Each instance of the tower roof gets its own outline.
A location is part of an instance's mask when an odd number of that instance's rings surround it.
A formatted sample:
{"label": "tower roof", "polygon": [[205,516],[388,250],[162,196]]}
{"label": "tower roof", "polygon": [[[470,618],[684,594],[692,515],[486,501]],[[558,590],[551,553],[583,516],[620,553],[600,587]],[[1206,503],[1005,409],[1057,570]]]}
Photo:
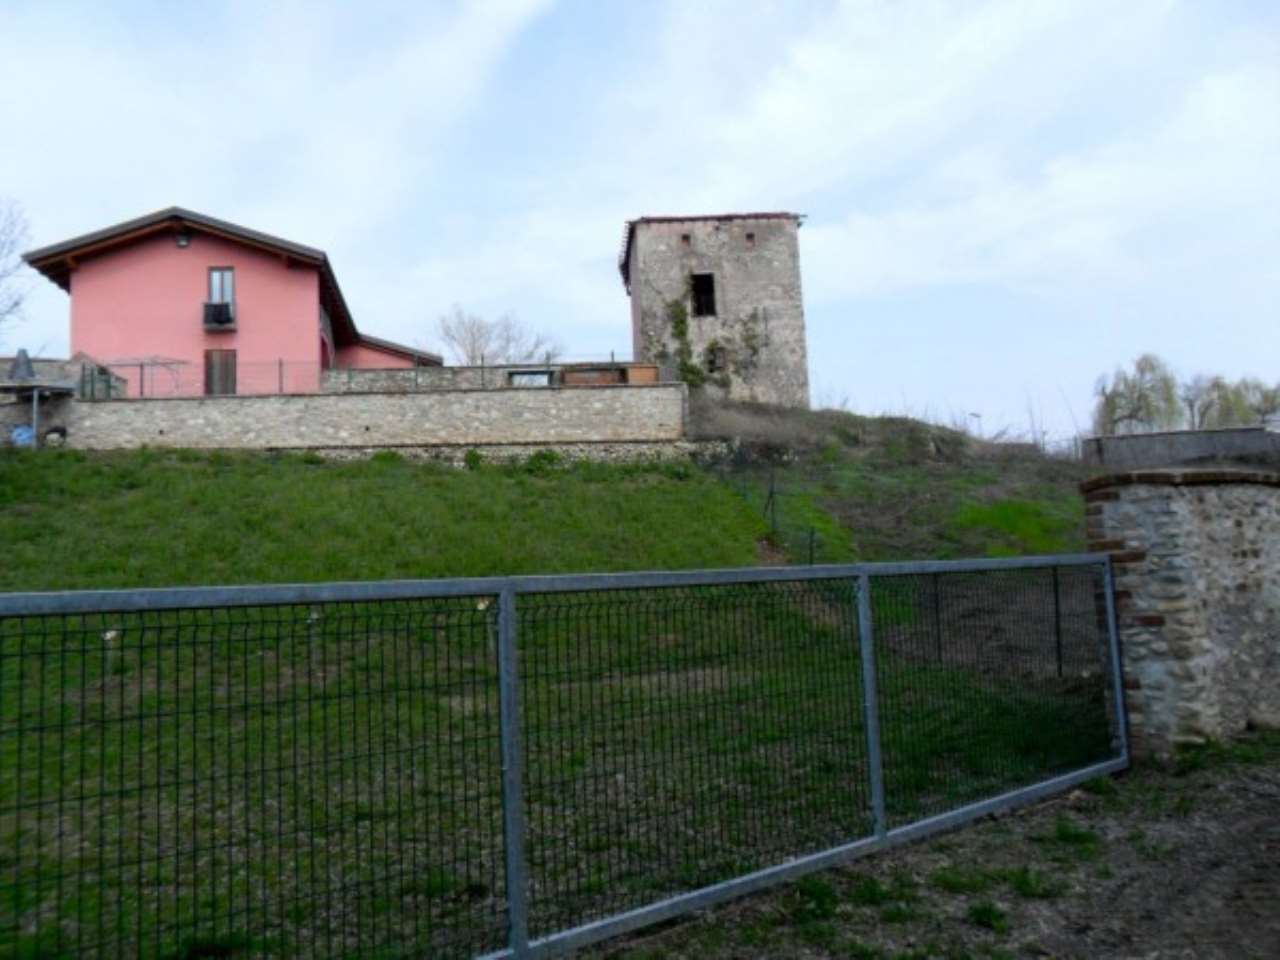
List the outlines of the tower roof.
{"label": "tower roof", "polygon": [[804,215],[791,212],[754,212],[750,213],[738,213],[683,215],[645,216],[626,221],[624,228],[624,238],[618,261],[619,270],[628,293],[630,292],[629,260],[636,227],[643,224],[664,223],[717,221],[724,222],[752,220],[786,219],[795,221],[799,225],[803,223]]}

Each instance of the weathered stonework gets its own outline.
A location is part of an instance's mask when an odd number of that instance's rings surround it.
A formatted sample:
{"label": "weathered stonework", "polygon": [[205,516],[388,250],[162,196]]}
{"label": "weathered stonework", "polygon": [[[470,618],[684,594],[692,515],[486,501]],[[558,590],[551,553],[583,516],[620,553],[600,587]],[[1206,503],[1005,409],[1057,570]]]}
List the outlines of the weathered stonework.
{"label": "weathered stonework", "polygon": [[684,439],[685,389],[681,383],[660,385],[378,393],[142,399],[90,402],[63,400],[42,411],[42,427],[65,426],[68,446],[83,449],[124,449],[144,446],[235,449],[356,449],[445,445],[472,446],[523,444],[663,443]]}
{"label": "weathered stonework", "polygon": [[1114,470],[1167,467],[1227,461],[1242,461],[1255,465],[1280,463],[1280,424],[1271,428],[1263,426],[1174,431],[1084,438],[1081,447],[1082,457],[1086,463]]}
{"label": "weathered stonework", "polygon": [[664,441],[602,442],[534,444],[445,445],[386,448],[354,447],[314,448],[314,452],[329,459],[342,460],[366,459],[381,450],[392,449],[408,460],[440,463],[457,467],[465,466],[467,459],[473,450],[483,463],[509,463],[525,461],[532,455],[550,451],[566,462],[587,461],[613,463],[663,463],[681,461],[711,462],[723,459],[731,454],[731,445],[724,441],[701,441],[673,440]]}
{"label": "weathered stonework", "polygon": [[[685,219],[639,219],[630,225],[623,266],[631,298],[634,358],[661,366],[664,379],[677,378],[734,399],[797,407],[809,406],[806,341],[797,234],[799,219],[795,214]],[[713,275],[716,311],[712,316],[695,316],[691,285],[693,274]]]}
{"label": "weathered stonework", "polygon": [[1251,726],[1280,727],[1280,474],[1241,470],[1133,472],[1102,477],[1084,483],[1087,531],[1092,549],[1111,554],[1115,578],[1117,621],[1124,661],[1131,728],[1136,749],[1163,755],[1179,744],[1225,737]]}

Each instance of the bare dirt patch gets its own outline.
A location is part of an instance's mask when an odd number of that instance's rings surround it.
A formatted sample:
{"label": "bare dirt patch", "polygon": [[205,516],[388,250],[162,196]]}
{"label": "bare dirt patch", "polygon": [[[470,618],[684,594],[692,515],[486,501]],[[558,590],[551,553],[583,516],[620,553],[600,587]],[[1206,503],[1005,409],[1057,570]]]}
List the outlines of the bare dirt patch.
{"label": "bare dirt patch", "polygon": [[1153,958],[1274,958],[1280,938],[1280,735],[1256,736],[1241,747],[1202,751],[1168,768],[1143,767],[1117,779],[1095,783],[1044,804],[811,877],[784,888],[730,904],[659,931],[597,948],[595,955],[636,960],[661,957],[934,958],[988,957]]}

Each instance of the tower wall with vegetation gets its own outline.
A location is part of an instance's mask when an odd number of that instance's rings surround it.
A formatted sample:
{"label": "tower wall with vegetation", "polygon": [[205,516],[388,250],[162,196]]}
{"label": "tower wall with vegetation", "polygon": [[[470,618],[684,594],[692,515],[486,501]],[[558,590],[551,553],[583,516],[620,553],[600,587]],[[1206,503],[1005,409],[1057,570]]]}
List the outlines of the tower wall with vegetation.
{"label": "tower wall with vegetation", "polygon": [[731,399],[795,407],[809,407],[805,326],[799,264],[798,217],[791,215],[757,217],[639,220],[634,223],[628,254],[635,359],[660,365],[665,375]]}

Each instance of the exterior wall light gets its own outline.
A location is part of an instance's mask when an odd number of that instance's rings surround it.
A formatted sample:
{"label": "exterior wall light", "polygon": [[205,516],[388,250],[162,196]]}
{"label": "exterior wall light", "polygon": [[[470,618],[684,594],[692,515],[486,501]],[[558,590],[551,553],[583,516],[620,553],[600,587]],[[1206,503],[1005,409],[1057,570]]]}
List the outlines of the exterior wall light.
{"label": "exterior wall light", "polygon": [[185,248],[189,246],[191,238],[190,234],[185,231],[180,231],[175,234],[175,242],[178,247]]}

